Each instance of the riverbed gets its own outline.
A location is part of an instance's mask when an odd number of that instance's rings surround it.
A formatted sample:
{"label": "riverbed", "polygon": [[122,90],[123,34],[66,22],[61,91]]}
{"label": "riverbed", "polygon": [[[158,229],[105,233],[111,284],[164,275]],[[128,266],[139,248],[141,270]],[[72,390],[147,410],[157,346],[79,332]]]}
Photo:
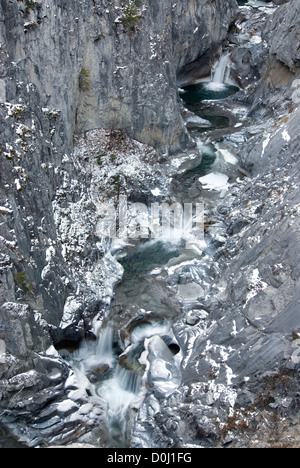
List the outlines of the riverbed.
{"label": "riverbed", "polygon": [[[147,392],[155,390],[166,395],[171,394],[181,385],[181,365],[185,356],[171,328],[183,310],[197,310],[200,297],[205,297],[209,287],[205,280],[205,273],[200,265],[204,257],[212,254],[211,238],[206,232],[206,228],[214,223],[209,214],[216,201],[225,197],[229,187],[238,177],[238,159],[229,146],[210,140],[216,130],[221,128],[229,132],[235,132],[239,124],[237,115],[222,107],[224,100],[239,90],[235,85],[214,82],[189,86],[179,91],[183,101],[189,110],[194,108],[196,116],[203,115],[210,123],[205,129],[205,144],[202,140],[202,129],[198,126],[194,132],[197,148],[203,157],[201,163],[174,176],[171,186],[172,196],[180,203],[203,203],[205,207],[204,234],[200,243],[187,249],[186,232],[180,231],[171,238],[136,239],[121,243],[119,247],[108,244],[107,251],[113,250],[115,258],[123,272],[122,277],[114,286],[113,296],[104,318],[94,320],[93,339],[84,340],[75,353],[61,352],[73,368],[78,387],[89,394],[93,402],[97,402],[105,411],[104,421],[107,426],[107,447],[130,447],[131,428],[135,411],[139,408]],[[190,264],[194,264],[194,276],[183,277],[184,265],[191,271]],[[215,115],[208,116],[208,107],[216,106]],[[218,74],[217,81],[224,80],[225,68],[223,64],[222,75]],[[190,321],[199,320],[191,314]],[[219,116],[217,109],[223,109]]]}

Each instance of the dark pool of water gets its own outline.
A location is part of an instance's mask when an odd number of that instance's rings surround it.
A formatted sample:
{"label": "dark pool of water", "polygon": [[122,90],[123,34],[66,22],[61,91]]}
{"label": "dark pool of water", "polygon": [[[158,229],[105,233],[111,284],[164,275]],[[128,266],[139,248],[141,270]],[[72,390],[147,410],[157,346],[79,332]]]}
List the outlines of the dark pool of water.
{"label": "dark pool of water", "polygon": [[192,179],[195,175],[200,176],[204,176],[210,173],[213,165],[216,159],[216,150],[213,145],[203,145],[201,148],[202,160],[201,164],[195,168],[191,170],[186,172],[182,178],[185,180]]}
{"label": "dark pool of water", "polygon": [[204,113],[198,112],[197,113],[197,109],[196,108],[195,113],[204,119],[209,121],[211,123],[211,127],[195,128],[191,128],[191,132],[194,133],[199,134],[216,129],[226,128],[230,126],[230,120],[228,117],[224,116],[220,116],[208,115]]}
{"label": "dark pool of water", "polygon": [[218,100],[225,99],[230,96],[238,92],[239,90],[238,86],[228,85],[217,85],[215,86],[205,83],[198,84],[187,86],[183,88],[185,92],[181,93],[181,97],[186,104],[195,103],[207,100]]}

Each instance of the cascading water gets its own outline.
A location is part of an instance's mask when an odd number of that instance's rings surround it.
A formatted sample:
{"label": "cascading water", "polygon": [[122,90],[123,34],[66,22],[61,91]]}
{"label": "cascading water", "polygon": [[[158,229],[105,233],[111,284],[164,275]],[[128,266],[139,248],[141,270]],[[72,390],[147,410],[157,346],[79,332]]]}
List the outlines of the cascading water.
{"label": "cascading water", "polygon": [[[105,428],[104,444],[108,447],[126,447],[130,445],[130,433],[135,412],[130,410],[140,408],[146,393],[146,381],[158,392],[170,396],[181,383],[181,365],[183,354],[172,332],[172,324],[182,310],[180,301],[197,300],[190,297],[191,291],[196,297],[204,291],[199,285],[199,279],[196,275],[191,284],[181,284],[177,293],[172,294],[162,279],[165,272],[190,259],[202,256],[205,243],[198,242],[187,250],[187,247],[195,237],[192,227],[176,222],[175,214],[159,237],[144,241],[132,241],[130,245],[125,242],[121,245],[105,244],[104,268],[108,279],[106,291],[107,307],[104,320],[94,322],[93,332],[96,338],[94,341],[83,341],[79,349],[70,358],[79,390],[77,395],[90,395],[91,401],[100,407],[102,412],[101,425]],[[198,147],[204,157],[200,166],[179,176],[181,194],[183,203],[188,202],[192,183],[202,182],[200,177],[219,167],[227,150],[219,151],[212,145],[205,145],[198,139]],[[229,57],[226,53],[221,58],[212,76],[212,87],[225,86],[223,82],[228,66]],[[208,199],[213,198],[216,192],[215,179],[213,189],[205,188],[209,194]],[[194,225],[197,218],[195,211],[190,221]],[[217,91],[208,91],[215,96]]]}
{"label": "cascading water", "polygon": [[98,400],[100,405],[106,409],[106,419],[109,439],[112,441],[108,444],[118,447],[126,447],[126,440],[127,422],[126,417],[128,409],[139,392],[141,384],[141,376],[124,368],[119,365],[118,354],[114,348],[114,330],[110,324],[103,327],[98,334],[97,340],[92,342],[83,341],[79,350],[73,353],[70,360],[75,374],[77,386],[83,393],[85,389],[94,400]]}
{"label": "cascading water", "polygon": [[129,445],[129,435],[130,408],[137,408],[141,405],[145,391],[145,387],[142,383],[147,365],[147,351],[145,347],[145,342],[155,336],[166,336],[170,331],[171,324],[167,321],[143,323],[133,328],[128,339],[127,347],[122,351],[116,343],[117,335],[113,327],[115,315],[111,315],[105,324],[94,323],[94,332],[97,337],[95,341],[83,341],[79,349],[69,356],[69,361],[73,369],[73,377],[71,378],[78,390],[71,392],[71,397],[79,398],[88,394],[91,400],[104,410],[103,423],[106,427],[106,443],[108,447],[124,448]]}
{"label": "cascading water", "polygon": [[103,330],[102,334],[101,334],[97,344],[96,351],[96,357],[111,367],[112,366],[115,359],[113,349],[113,331],[112,327],[108,326],[103,329]]}
{"label": "cascading water", "polygon": [[230,79],[230,67],[231,69],[230,54],[225,52],[212,70],[210,82],[203,82],[187,86],[181,89],[181,98],[187,103],[197,103],[206,100],[217,100],[224,99],[240,90]]}
{"label": "cascading water", "polygon": [[107,407],[107,420],[110,438],[118,447],[126,447],[127,443],[127,413],[129,408],[138,395],[141,387],[141,376],[134,373],[123,368],[118,364],[111,379],[104,382],[99,388],[97,394],[106,401]]}
{"label": "cascading water", "polygon": [[75,352],[72,357],[72,360],[76,366],[76,364],[81,364],[84,368],[85,373],[92,372],[94,369],[99,368],[100,365],[105,365],[109,367],[113,366],[115,359],[112,344],[113,331],[111,327],[107,325],[101,332],[98,337],[96,341],[83,341],[78,351]]}
{"label": "cascading water", "polygon": [[225,85],[226,86],[224,82],[226,73],[229,63],[229,54],[225,53],[227,54],[222,55],[213,72],[213,76],[211,82],[207,84],[207,88],[208,87],[213,90],[223,89]]}
{"label": "cascading water", "polygon": [[224,80],[226,71],[228,64],[228,54],[226,54],[222,56],[215,70],[213,82],[218,83],[224,83]]}
{"label": "cascading water", "polygon": [[[170,330],[170,323],[166,322],[157,323],[153,322],[137,326],[132,332],[130,338],[131,343],[126,350],[128,355],[122,354],[119,359],[113,351],[113,331],[110,326],[106,327],[100,335],[96,348],[96,357],[100,363],[113,363],[114,368],[110,377],[102,382],[95,384],[93,394],[105,402],[106,408],[106,417],[108,430],[109,434],[110,444],[116,447],[124,447],[128,446],[128,412],[131,406],[139,407],[141,403],[144,392],[142,385],[143,375],[145,368],[140,362],[141,359],[143,363],[148,359],[141,356],[145,350],[144,343],[150,338],[156,336],[162,336],[168,334]],[[129,370],[121,365],[121,357],[127,357],[131,356],[128,360],[133,369]]]}

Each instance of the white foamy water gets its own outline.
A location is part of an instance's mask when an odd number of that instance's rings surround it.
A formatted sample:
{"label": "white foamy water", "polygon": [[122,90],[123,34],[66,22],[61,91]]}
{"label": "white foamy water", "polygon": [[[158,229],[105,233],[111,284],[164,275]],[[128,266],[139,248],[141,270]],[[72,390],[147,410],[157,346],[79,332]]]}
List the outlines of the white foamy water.
{"label": "white foamy water", "polygon": [[128,410],[138,396],[141,386],[142,379],[140,376],[117,365],[112,378],[104,382],[99,388],[97,392],[99,396],[107,403],[107,413],[106,413],[108,428],[110,437],[114,440],[117,446],[126,446],[127,430],[127,420]]}
{"label": "white foamy water", "polygon": [[125,418],[126,414],[128,408],[139,392],[141,381],[141,377],[117,365],[113,377],[102,384],[98,391],[99,396],[105,399],[108,405],[108,413],[109,417],[117,417],[121,419]]}
{"label": "white foamy water", "polygon": [[166,323],[150,323],[148,324],[144,324],[140,326],[135,328],[131,334],[131,341],[133,345],[136,345],[147,338],[149,338],[155,335],[162,335],[166,334],[169,330],[170,329],[170,325]]}
{"label": "white foamy water", "polygon": [[225,76],[228,65],[229,56],[228,54],[224,54],[220,59],[215,69],[213,79],[213,83],[218,84],[223,84],[225,79]]}
{"label": "white foamy water", "polygon": [[223,91],[227,89],[227,85],[223,83],[213,82],[207,82],[209,83],[205,83],[205,86],[206,90],[212,91],[219,92]]}
{"label": "white foamy water", "polygon": [[207,90],[211,91],[220,92],[226,90],[227,86],[225,83],[226,74],[229,64],[229,54],[224,54],[222,56],[212,72],[212,78],[210,82],[206,83],[204,85]]}
{"label": "white foamy water", "polygon": [[96,353],[96,357],[99,362],[107,364],[111,367],[113,364],[115,360],[113,349],[113,331],[112,327],[108,326],[106,327],[105,327],[101,334],[97,344]]}
{"label": "white foamy water", "polygon": [[97,340],[93,342],[83,341],[78,351],[73,354],[73,361],[75,366],[84,368],[85,372],[87,372],[96,368],[103,364],[113,367],[116,359],[114,355],[113,348],[113,331],[112,327],[106,326],[101,332]]}

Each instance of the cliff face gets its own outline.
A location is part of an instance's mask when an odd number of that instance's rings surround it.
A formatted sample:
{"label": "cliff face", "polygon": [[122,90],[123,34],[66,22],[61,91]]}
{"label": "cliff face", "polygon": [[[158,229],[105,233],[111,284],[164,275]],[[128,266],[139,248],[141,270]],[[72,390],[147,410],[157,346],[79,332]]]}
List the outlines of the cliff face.
{"label": "cliff face", "polygon": [[[68,374],[67,365],[51,349],[52,342],[82,337],[88,321],[101,309],[105,295],[104,276],[117,275],[114,265],[97,267],[104,253],[96,233],[97,209],[95,202],[95,184],[101,183],[97,190],[101,193],[103,180],[92,179],[99,162],[98,151],[92,148],[93,162],[89,164],[89,153],[79,160],[72,153],[74,136],[94,128],[119,129],[142,142],[157,147],[160,154],[186,149],[192,143],[181,118],[177,87],[177,74],[181,67],[223,39],[236,10],[235,0],[213,2],[188,0],[175,4],[170,1],[157,2],[86,0],[80,2],[57,0],[46,2],[1,0],[0,7],[0,186],[1,298],[0,337],[1,405],[6,414],[5,421],[19,434],[25,430],[24,437],[35,445],[33,433],[40,431],[27,424],[33,419],[43,424],[47,416],[35,419],[41,409],[50,401],[64,399],[64,382]],[[150,180],[154,162],[159,163],[159,155],[149,148],[128,142],[123,134],[108,134],[103,137],[96,136],[104,145],[106,151],[120,151],[118,140],[125,141],[125,151],[131,151],[136,159],[136,169],[140,169],[139,159],[145,160],[145,173]],[[73,320],[74,326],[58,329],[62,317]],[[32,392],[39,392],[38,398],[32,399]],[[59,433],[62,427],[59,423],[56,429]],[[26,416],[19,418],[20,410]]]}
{"label": "cliff face", "polygon": [[[299,150],[300,141],[298,129],[300,116],[299,101],[299,61],[297,53],[299,49],[299,2],[293,0],[275,10],[267,10],[267,14],[245,10],[236,23],[241,32],[241,38],[235,35],[231,55],[245,92],[234,97],[230,105],[248,103],[251,120],[244,129],[224,138],[225,149],[233,149],[252,176],[233,184],[224,199],[216,202],[213,209],[215,226],[207,230],[214,237],[217,233],[222,237],[214,244],[218,247],[210,259],[198,262],[199,283],[204,289],[211,280],[211,292],[198,300],[193,309],[184,313],[173,328],[183,353],[181,383],[170,396],[167,392],[167,382],[152,379],[153,388],[140,410],[133,436],[133,444],[137,447],[179,446],[184,447],[298,447],[299,397]],[[188,270],[186,265],[170,272],[169,284],[173,285],[175,274],[184,282],[187,275],[194,272],[192,264]],[[171,380],[177,369],[174,361],[167,379]],[[156,370],[154,361],[149,371],[149,380]],[[244,43],[244,39],[250,31],[253,42]]]}
{"label": "cliff face", "polygon": [[[9,257],[14,256],[15,264],[26,262],[21,268],[21,273],[30,268],[29,258],[34,252],[36,266],[23,283],[40,285],[46,247],[57,241],[56,228],[53,219],[52,200],[63,182],[62,165],[67,164],[63,156],[72,150],[74,135],[95,128],[121,129],[140,141],[168,151],[185,149],[190,140],[182,120],[178,100],[176,74],[180,67],[223,39],[236,7],[235,1],[201,2],[189,1],[173,7],[171,2],[111,2],[99,1],[68,2],[56,0],[44,4],[26,1],[2,1],[0,6],[1,36],[1,66],[0,71],[1,113],[1,202],[8,227],[3,227],[4,249],[9,248],[9,241],[18,243],[14,253],[8,252]],[[56,264],[55,279],[51,284],[54,290],[43,306],[49,312],[50,322],[61,313],[66,290],[59,278],[65,276],[63,259],[58,253],[52,261]],[[74,190],[70,197],[74,199],[87,189],[88,183],[82,179],[70,162],[68,168],[70,180],[77,179],[78,194]],[[8,291],[12,289],[13,279],[9,279]],[[31,238],[36,238],[34,246]]]}
{"label": "cliff face", "polygon": [[101,1],[63,2],[49,1],[47,5],[36,2],[1,2],[1,12],[3,35],[2,44],[8,56],[3,74],[13,78],[12,82],[5,81],[7,101],[14,102],[16,98],[15,81],[34,84],[39,94],[41,107],[57,108],[61,111],[70,143],[73,132],[102,127],[126,130],[129,135],[151,145],[164,145],[176,150],[185,145],[188,139],[179,114],[176,75],[178,69],[224,39],[229,25],[236,11],[236,1],[230,0],[213,2],[189,0],[176,5],[169,1],[157,2]]}
{"label": "cliff face", "polygon": [[[236,0],[204,0],[160,1],[50,0],[46,2],[23,0],[0,0],[0,414],[0,443],[11,444],[9,429],[28,446],[73,442],[88,432],[92,444],[106,444],[107,438],[104,403],[94,400],[89,386],[99,370],[79,385],[71,368],[53,347],[76,347],[83,337],[96,338],[91,332],[92,319],[102,317],[111,299],[115,282],[121,279],[122,270],[96,230],[108,204],[124,193],[133,201],[157,201],[153,192],[173,201],[181,190],[183,172],[199,163],[199,154],[183,122],[177,87],[177,77],[205,76],[207,62],[214,60],[237,10]],[[223,152],[233,151],[247,177],[230,185],[226,196],[209,205],[212,218],[206,228],[209,247],[205,255],[165,269],[164,275],[151,278],[155,300],[177,313],[171,340],[183,361],[171,355],[164,341],[157,339],[158,349],[150,348],[145,397],[131,434],[133,447],[212,446],[243,446],[276,444],[286,430],[287,444],[299,439],[295,429],[299,423],[299,159],[300,84],[299,75],[299,0],[275,1],[282,7],[259,10],[248,8],[238,15],[227,37],[234,72],[244,90],[227,102],[238,124],[221,138]],[[128,303],[125,316],[120,315],[119,323],[126,342],[128,327],[145,319],[137,304]],[[184,293],[191,284],[202,296],[186,304]],[[198,180],[189,190],[189,196],[200,196]],[[122,308],[122,296],[114,304],[117,315]],[[165,365],[155,367],[156,357]],[[170,382],[176,384],[170,394]]]}

